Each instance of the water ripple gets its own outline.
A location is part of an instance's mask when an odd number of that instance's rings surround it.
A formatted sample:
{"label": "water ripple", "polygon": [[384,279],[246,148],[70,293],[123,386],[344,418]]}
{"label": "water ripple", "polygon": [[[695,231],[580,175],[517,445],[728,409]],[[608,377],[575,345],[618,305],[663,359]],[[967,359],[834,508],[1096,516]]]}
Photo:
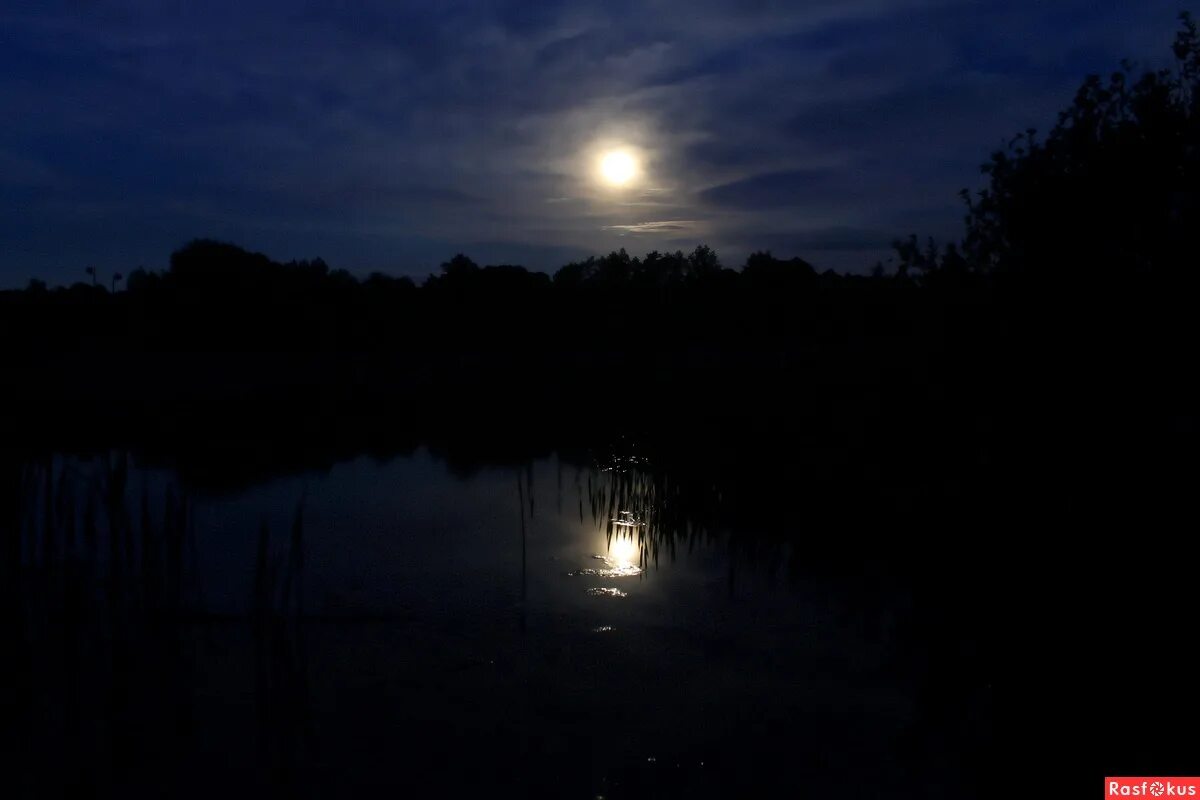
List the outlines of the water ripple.
{"label": "water ripple", "polygon": [[641,575],[643,571],[640,567],[627,561],[614,561],[605,556],[599,555],[592,555],[593,560],[602,560],[606,566],[602,568],[583,568],[567,572],[568,576],[589,576],[606,578],[635,577]]}
{"label": "water ripple", "polygon": [[590,596],[621,597],[627,597],[627,593],[613,587],[591,587],[585,592]]}

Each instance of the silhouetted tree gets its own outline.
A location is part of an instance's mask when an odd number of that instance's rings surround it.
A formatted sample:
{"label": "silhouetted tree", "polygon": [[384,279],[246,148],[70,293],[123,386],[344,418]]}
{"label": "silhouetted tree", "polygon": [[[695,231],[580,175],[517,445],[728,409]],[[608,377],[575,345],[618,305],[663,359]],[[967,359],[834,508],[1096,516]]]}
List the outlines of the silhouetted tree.
{"label": "silhouetted tree", "polygon": [[1105,82],[1095,74],[1087,79],[1044,142],[1031,129],[1017,136],[984,167],[990,184],[973,199],[963,191],[968,207],[965,258],[977,267],[1013,278],[1020,277],[1047,286],[1080,286],[1085,282],[1110,284],[1136,277],[1162,283],[1194,282],[1194,268],[1184,254],[1191,250],[1194,231],[1200,227],[1200,38],[1191,17],[1185,13],[1173,48],[1177,67],[1137,75],[1128,61]]}
{"label": "silhouetted tree", "polygon": [[459,253],[448,261],[443,263],[441,267],[443,274],[452,279],[466,276],[477,272],[479,268],[476,263],[466,256]]}
{"label": "silhouetted tree", "polygon": [[412,279],[407,277],[396,277],[376,271],[371,273],[362,285],[366,289],[369,296],[382,295],[393,295],[410,292],[416,288]]}
{"label": "silhouetted tree", "polygon": [[704,280],[715,276],[721,269],[721,264],[715,251],[707,245],[699,245],[687,256],[687,263],[690,276],[697,280]]}
{"label": "silhouetted tree", "polygon": [[742,270],[742,274],[747,284],[756,290],[763,291],[788,291],[811,285],[817,275],[811,264],[799,257],[787,261],[775,258],[769,251],[755,251],[748,256]]}
{"label": "silhouetted tree", "polygon": [[554,273],[553,280],[554,284],[563,288],[576,289],[588,282],[597,269],[595,258],[590,256],[582,261],[568,263],[560,268]]}
{"label": "silhouetted tree", "polygon": [[649,255],[643,263],[645,269],[651,270],[657,285],[668,288],[680,286],[685,280],[687,271],[686,266],[686,259],[681,250],[670,253],[659,254],[655,252],[655,258],[652,266]]}
{"label": "silhouetted tree", "polygon": [[590,279],[604,285],[614,287],[628,284],[634,274],[635,270],[640,268],[640,261],[630,256],[622,247],[619,251],[614,251],[596,261],[596,269]]}
{"label": "silhouetted tree", "polygon": [[198,295],[208,296],[221,294],[244,297],[263,295],[279,271],[265,255],[247,251],[235,245],[208,239],[198,239],[171,254],[169,277],[176,287]]}
{"label": "silhouetted tree", "polygon": [[131,272],[126,281],[126,291],[130,294],[138,295],[151,292],[160,287],[163,278],[159,273],[146,270],[144,267],[139,267]]}

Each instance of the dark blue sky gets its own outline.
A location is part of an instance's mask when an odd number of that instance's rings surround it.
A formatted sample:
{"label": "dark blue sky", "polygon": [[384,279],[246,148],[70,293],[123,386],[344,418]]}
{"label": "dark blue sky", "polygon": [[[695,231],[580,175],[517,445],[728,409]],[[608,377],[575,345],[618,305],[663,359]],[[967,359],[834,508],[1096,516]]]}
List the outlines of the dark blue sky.
{"label": "dark blue sky", "polygon": [[[0,286],[22,285],[33,275],[54,283],[81,280],[83,268],[164,267],[172,249],[200,235],[226,239],[283,259],[313,257],[362,273],[375,269],[423,276],[460,249],[481,262],[513,262],[549,270],[572,258],[624,246],[635,253],[710,243],[730,266],[760,247],[836,269],[865,270],[888,253],[889,240],[910,233],[957,236],[963,213],[957,190],[982,185],[977,166],[1008,136],[1029,126],[1047,130],[1087,72],[1109,73],[1124,56],[1158,67],[1168,58],[1179,2],[1077,0],[820,0],[793,2],[704,0],[441,2],[256,0],[60,2],[8,0],[0,18]],[[634,187],[617,192],[597,184],[592,173],[596,152],[617,143],[641,153],[644,174]]]}

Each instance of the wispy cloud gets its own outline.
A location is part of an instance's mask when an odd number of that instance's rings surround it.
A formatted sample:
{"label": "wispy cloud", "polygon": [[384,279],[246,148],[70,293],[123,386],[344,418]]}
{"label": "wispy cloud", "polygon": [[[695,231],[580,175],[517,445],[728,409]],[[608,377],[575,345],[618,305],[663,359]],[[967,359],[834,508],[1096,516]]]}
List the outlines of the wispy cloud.
{"label": "wispy cloud", "polygon": [[664,221],[651,221],[621,225],[613,225],[603,226],[604,230],[618,231],[622,233],[649,234],[694,230],[697,222],[690,220],[666,220]]}

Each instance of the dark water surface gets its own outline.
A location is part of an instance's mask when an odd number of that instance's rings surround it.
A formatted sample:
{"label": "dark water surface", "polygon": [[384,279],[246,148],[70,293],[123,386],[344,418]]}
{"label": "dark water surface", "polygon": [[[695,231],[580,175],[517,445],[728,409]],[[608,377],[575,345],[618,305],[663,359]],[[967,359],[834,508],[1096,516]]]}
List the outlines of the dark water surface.
{"label": "dark water surface", "polygon": [[773,513],[752,515],[790,529],[785,537],[741,529],[720,485],[683,486],[636,455],[569,463],[555,455],[512,466],[453,469],[423,448],[388,460],[355,457],[325,471],[278,478],[219,494],[188,488],[170,469],[144,468],[126,454],[31,459],[16,472],[19,488],[5,510],[9,563],[19,563],[4,597],[10,652],[6,702],[16,723],[6,751],[8,796],[220,797],[243,794],[290,796],[546,796],[552,797],[751,796],[971,796],[990,730],[990,684],[959,657],[981,633],[962,617],[934,613],[915,580],[896,569],[832,569],[810,562],[808,542],[854,536],[823,521],[806,528],[804,490],[777,493]]}

